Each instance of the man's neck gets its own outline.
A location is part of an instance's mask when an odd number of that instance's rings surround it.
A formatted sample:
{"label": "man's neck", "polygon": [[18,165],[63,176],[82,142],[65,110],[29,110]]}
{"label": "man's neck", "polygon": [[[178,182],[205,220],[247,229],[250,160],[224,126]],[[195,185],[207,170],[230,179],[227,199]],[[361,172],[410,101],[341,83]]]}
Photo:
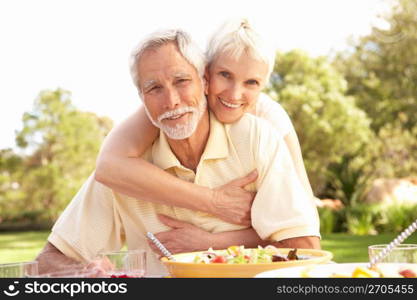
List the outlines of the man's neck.
{"label": "man's neck", "polygon": [[209,119],[209,114],[207,109],[201,118],[197,127],[193,134],[188,138],[180,140],[174,140],[167,137],[167,140],[169,144],[171,149],[182,165],[189,169],[193,170],[195,172],[205,148],[208,140],[210,130]]}

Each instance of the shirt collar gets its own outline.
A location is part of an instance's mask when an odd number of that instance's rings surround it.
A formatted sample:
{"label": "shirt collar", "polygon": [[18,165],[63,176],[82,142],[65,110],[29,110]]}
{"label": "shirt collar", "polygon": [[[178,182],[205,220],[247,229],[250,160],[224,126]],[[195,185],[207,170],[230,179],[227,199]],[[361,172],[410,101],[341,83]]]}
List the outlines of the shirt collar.
{"label": "shirt collar", "polygon": [[[214,114],[210,112],[209,114],[210,118],[210,134],[204,151],[200,161],[211,159],[220,159],[225,158],[229,155],[228,139],[225,125],[220,122],[215,118]],[[152,148],[152,157],[154,164],[163,169],[166,170],[173,167],[182,167],[181,163],[174,154],[171,149],[165,134],[161,130],[159,137],[155,142]]]}
{"label": "shirt collar", "polygon": [[214,114],[210,110],[210,133],[206,147],[204,152],[201,158],[205,160],[208,159],[219,159],[228,157],[229,153],[229,144],[228,146],[229,141],[225,125],[219,121],[217,119]]}

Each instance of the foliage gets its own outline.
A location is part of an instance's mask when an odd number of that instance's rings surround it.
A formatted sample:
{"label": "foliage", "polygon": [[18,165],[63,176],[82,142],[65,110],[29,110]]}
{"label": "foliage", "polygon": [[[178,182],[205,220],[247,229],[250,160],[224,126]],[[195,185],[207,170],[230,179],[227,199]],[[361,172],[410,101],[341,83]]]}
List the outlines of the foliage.
{"label": "foliage", "polygon": [[330,164],[327,170],[327,178],[329,179],[326,191],[333,198],[342,200],[342,201],[346,207],[350,207],[354,206],[362,200],[368,189],[371,181],[375,178],[375,169],[368,166],[372,165],[372,158],[369,154],[369,144],[363,146],[354,153],[343,155],[340,162]]}
{"label": "foliage", "polygon": [[359,204],[352,207],[347,208],[346,213],[346,229],[348,233],[356,235],[374,235],[378,233],[376,229],[377,224],[381,221],[380,213],[381,215],[381,210],[379,205],[371,205]]}
{"label": "foliage", "polygon": [[398,0],[391,13],[384,18],[390,26],[386,31],[374,27],[371,34],[362,38],[353,45],[353,51],[339,55],[335,62],[336,66],[344,75],[348,82],[348,94],[356,97],[359,106],[372,118],[372,127],[377,133],[385,124],[395,122],[402,115],[406,116],[406,120],[403,125],[407,129],[414,127],[417,123],[417,66],[417,3],[413,0]]}
{"label": "foliage", "polygon": [[417,175],[417,162],[416,158],[417,148],[417,124],[413,127],[409,129],[405,128],[403,122],[397,121],[397,122],[386,124],[379,130],[378,137],[374,145],[374,150],[369,154],[372,156],[373,166],[377,177],[392,178],[412,177]]}
{"label": "foliage", "polygon": [[409,226],[413,221],[417,219],[417,204],[392,204],[388,205],[380,204],[359,204],[352,206],[346,207],[338,211],[334,211],[327,208],[319,208],[320,221],[322,234],[345,232],[356,235],[372,235],[386,233],[399,233]]}
{"label": "foliage", "polygon": [[18,181],[22,176],[22,172],[23,160],[20,156],[14,153],[12,149],[2,149],[0,152],[0,212],[1,210],[0,219],[0,223],[7,219],[7,213],[13,210],[16,205],[24,200],[26,195],[20,188]]}
{"label": "foliage", "polygon": [[[354,157],[348,156],[342,161],[342,165],[331,166],[329,172],[334,174],[333,180],[328,183],[329,190],[339,197],[347,204],[354,205],[361,197],[373,179],[380,178],[393,178],[412,177],[417,175],[417,162],[415,154],[417,150],[417,84],[417,59],[417,3],[412,0],[398,0],[392,10],[385,18],[390,28],[385,31],[374,27],[371,34],[365,36],[355,43],[350,51],[337,56],[333,64],[344,76],[348,83],[347,94],[356,98],[359,107],[365,111],[372,121],[371,127],[375,133],[365,147],[363,152]],[[356,230],[385,232],[398,230],[411,222],[413,216],[412,209],[400,205],[387,208],[381,208],[378,214],[380,224],[372,225],[372,213],[367,212],[363,215],[349,215],[346,223],[351,232]],[[351,165],[355,161],[360,161],[355,165]]]}
{"label": "foliage", "polygon": [[343,227],[345,223],[345,213],[344,209],[340,210],[334,210],[324,207],[320,207],[319,206],[318,211],[320,218],[320,230],[321,234],[328,234],[336,232],[341,232],[343,231]]}
{"label": "foliage", "polygon": [[417,204],[394,204],[388,206],[383,209],[383,213],[381,215],[382,218],[381,223],[381,227],[380,231],[389,232],[395,232],[399,233],[405,229],[413,222],[417,219]]}
{"label": "foliage", "polygon": [[3,185],[0,194],[5,197],[0,199],[0,207],[5,215],[11,220],[21,219],[25,221],[29,218],[53,220],[72,198],[95,166],[95,159],[102,141],[112,126],[110,119],[98,117],[94,114],[77,110],[71,103],[69,92],[58,89],[54,91],[43,91],[35,101],[33,109],[23,115],[23,129],[17,133],[16,140],[19,147],[28,152],[17,159],[17,154],[3,155],[3,160],[7,159],[8,163],[12,163],[12,158],[16,161],[14,170],[6,166],[11,176],[8,181],[10,186],[18,187],[19,197],[9,197],[14,189]]}
{"label": "foliage", "polygon": [[269,89],[270,95],[282,104],[290,116],[300,140],[306,167],[310,176],[313,187],[316,193],[322,192],[326,182],[326,169],[332,163],[340,163],[342,157],[356,152],[370,139],[372,133],[369,127],[370,121],[364,112],[355,106],[354,98],[346,95],[347,84],[343,77],[324,57],[312,58],[300,51],[293,51],[283,54],[278,54],[271,85]]}

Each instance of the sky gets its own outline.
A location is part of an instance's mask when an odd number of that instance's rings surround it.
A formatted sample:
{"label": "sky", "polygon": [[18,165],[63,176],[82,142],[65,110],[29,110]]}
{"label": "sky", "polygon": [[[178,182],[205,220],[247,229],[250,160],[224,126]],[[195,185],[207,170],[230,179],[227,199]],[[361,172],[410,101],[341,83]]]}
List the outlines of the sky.
{"label": "sky", "polygon": [[41,90],[61,88],[71,91],[73,104],[81,110],[93,112],[101,116],[108,116],[117,124],[135,110],[141,103],[129,74],[128,59],[130,52],[142,37],[160,28],[181,27],[188,31],[204,50],[208,36],[226,19],[234,17],[247,17],[259,31],[266,35],[277,50],[286,51],[299,48],[314,56],[325,55],[346,49],[348,38],[356,38],[370,33],[372,25],[380,27],[386,26],[381,16],[389,10],[390,0],[212,0],[208,1],[172,0],[83,0],[0,0],[0,149],[14,146],[15,131],[22,127],[21,118],[24,112],[31,110],[34,100]]}

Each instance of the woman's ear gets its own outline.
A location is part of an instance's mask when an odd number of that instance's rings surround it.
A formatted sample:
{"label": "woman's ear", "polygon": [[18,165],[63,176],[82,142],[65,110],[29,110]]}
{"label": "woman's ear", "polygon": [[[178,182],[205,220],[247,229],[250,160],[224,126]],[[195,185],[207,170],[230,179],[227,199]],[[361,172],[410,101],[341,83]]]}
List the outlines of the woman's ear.
{"label": "woman's ear", "polygon": [[208,65],[205,69],[204,78],[204,91],[205,95],[208,95],[208,90],[210,78],[209,71],[209,67]]}

